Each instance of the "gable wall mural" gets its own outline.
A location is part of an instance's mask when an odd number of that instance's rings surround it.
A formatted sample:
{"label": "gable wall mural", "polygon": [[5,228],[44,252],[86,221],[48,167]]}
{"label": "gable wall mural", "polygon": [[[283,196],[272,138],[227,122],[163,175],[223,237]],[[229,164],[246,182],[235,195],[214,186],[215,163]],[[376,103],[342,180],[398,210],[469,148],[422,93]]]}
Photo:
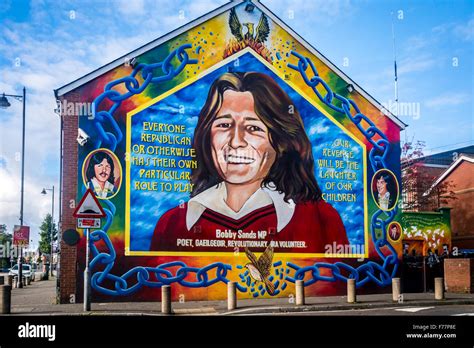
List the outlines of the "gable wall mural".
{"label": "gable wall mural", "polygon": [[[93,299],[102,301],[159,300],[161,285],[170,283],[174,299],[198,300],[226,298],[226,282],[235,281],[241,298],[288,296],[294,294],[294,280],[304,280],[306,296],[345,294],[347,278],[354,278],[361,292],[386,291],[397,271],[402,251],[401,241],[388,238],[388,228],[399,220],[400,128],[362,95],[347,87],[347,82],[287,31],[257,7],[250,13],[241,4],[198,25],[139,56],[81,86],[72,92],[84,103],[92,103],[92,113],[79,117],[79,127],[91,137],[86,144],[78,147],[77,201],[89,187],[95,192],[107,214],[102,230],[91,231],[91,262]],[[77,249],[78,275],[83,273],[85,262],[85,238],[83,234]],[[82,278],[77,277],[77,294],[82,292]],[[67,93],[60,98],[67,101]]]}

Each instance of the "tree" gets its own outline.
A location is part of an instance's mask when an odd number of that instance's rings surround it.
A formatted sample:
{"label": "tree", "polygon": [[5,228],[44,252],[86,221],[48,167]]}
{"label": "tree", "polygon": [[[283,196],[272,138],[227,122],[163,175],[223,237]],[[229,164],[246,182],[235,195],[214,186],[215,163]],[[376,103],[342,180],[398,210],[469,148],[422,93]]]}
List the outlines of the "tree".
{"label": "tree", "polygon": [[445,182],[436,186],[432,186],[437,176],[428,171],[424,165],[424,155],[423,150],[425,146],[425,142],[420,140],[405,143],[402,148],[402,156],[401,160],[402,170],[402,184],[403,206],[403,211],[427,211],[436,210],[443,206],[446,206],[451,200],[456,199],[453,191],[454,185],[450,182]]}
{"label": "tree", "polygon": [[4,225],[0,225],[1,230],[0,237],[0,246],[2,246],[2,255],[0,255],[0,268],[6,268],[10,266],[9,249],[11,250],[12,240],[12,235],[7,233],[6,234],[7,227],[6,229],[6,225],[2,224]]}
{"label": "tree", "polygon": [[51,214],[47,214],[44,219],[40,227],[40,237],[39,248],[41,253],[46,254],[51,254],[51,224],[53,229],[53,241],[57,241],[58,233],[56,225],[57,224],[53,224],[52,218]]}

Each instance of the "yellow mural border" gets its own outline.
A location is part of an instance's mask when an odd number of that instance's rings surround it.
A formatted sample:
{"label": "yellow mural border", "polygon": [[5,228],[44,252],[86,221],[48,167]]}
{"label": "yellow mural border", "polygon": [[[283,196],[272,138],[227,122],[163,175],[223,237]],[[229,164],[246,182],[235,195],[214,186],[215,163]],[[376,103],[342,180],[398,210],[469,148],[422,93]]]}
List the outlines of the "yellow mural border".
{"label": "yellow mural border", "polygon": [[130,183],[131,185],[130,170],[131,128],[131,118],[138,113],[197,81],[203,77],[247,53],[249,53],[257,59],[265,66],[292,88],[319,111],[330,120],[354,141],[362,147],[363,155],[364,209],[364,254],[341,254],[311,253],[276,253],[279,257],[298,258],[368,258],[369,235],[368,230],[367,175],[367,150],[365,144],[352,134],[345,129],[340,123],[297,86],[293,82],[286,80],[278,70],[250,48],[247,47],[233,55],[228,57],[217,64],[197,75],[176,86],[164,93],[152,99],[126,114],[126,151],[125,156],[126,160],[125,215],[125,256],[206,256],[210,257],[215,256],[235,256],[234,252],[188,252],[172,251],[168,252],[154,251],[130,251]]}

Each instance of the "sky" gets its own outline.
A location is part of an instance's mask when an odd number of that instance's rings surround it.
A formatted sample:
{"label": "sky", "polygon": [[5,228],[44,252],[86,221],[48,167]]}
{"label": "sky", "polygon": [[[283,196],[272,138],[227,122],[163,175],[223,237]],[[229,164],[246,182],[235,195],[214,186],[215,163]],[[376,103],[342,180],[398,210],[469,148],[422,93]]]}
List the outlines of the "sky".
{"label": "sky", "polygon": [[[426,141],[426,153],[433,153],[452,149],[474,143],[474,110],[472,98],[474,90],[473,58],[474,36],[474,0],[441,1],[437,0],[260,0],[272,11],[382,104],[390,107],[395,101],[392,27],[393,23],[398,71],[398,97],[404,108],[398,116],[410,126],[402,134],[402,139]],[[55,106],[54,90],[200,16],[228,2],[221,0],[0,0],[0,93],[21,94],[24,85],[27,90],[25,172],[25,198],[24,223],[31,226],[33,247],[38,245],[38,228],[45,215],[51,211],[51,194],[41,195],[42,188],[56,187],[55,208],[55,220],[58,220],[59,154],[59,118],[54,112]],[[0,224],[6,224],[9,232],[19,223],[20,195],[22,103],[10,97],[11,108],[0,110]]]}

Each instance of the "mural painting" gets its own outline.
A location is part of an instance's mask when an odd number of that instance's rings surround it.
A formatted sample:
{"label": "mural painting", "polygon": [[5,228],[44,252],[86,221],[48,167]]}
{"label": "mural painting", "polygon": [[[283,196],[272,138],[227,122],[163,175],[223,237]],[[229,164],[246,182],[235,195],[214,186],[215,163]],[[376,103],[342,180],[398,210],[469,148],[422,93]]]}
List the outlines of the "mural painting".
{"label": "mural painting", "polygon": [[427,212],[404,212],[401,218],[401,224],[403,227],[403,233],[402,237],[404,241],[421,241],[416,245],[420,246],[414,251],[421,256],[427,256],[431,253],[435,253],[440,255],[449,253],[451,249],[451,236],[450,217],[448,211],[441,212],[443,213]]}
{"label": "mural painting", "polygon": [[[296,280],[304,280],[307,296],[344,294],[347,279],[355,277],[357,287],[381,292],[397,273],[402,251],[399,203],[400,156],[399,135],[403,123],[383,113],[368,96],[349,87],[346,78],[258,3],[251,11],[243,4],[234,5],[168,40],[80,86],[75,91],[82,101],[92,103],[93,115],[79,118],[79,128],[90,136],[90,140],[78,149],[78,167],[77,198],[88,188],[93,188],[107,214],[104,229],[91,232],[93,297],[99,299],[150,300],[159,299],[162,284],[173,284],[173,297],[183,296],[188,300],[225,298],[227,281],[236,281],[240,297],[290,296]],[[77,254],[80,267],[84,267],[85,238],[81,238]]]}
{"label": "mural painting", "polygon": [[434,278],[444,276],[444,259],[449,257],[452,249],[451,242],[451,233],[449,209],[444,209],[440,212],[405,212],[402,214],[401,221],[402,232],[400,238],[403,245],[402,270],[403,285],[409,292],[421,292],[433,290]]}

